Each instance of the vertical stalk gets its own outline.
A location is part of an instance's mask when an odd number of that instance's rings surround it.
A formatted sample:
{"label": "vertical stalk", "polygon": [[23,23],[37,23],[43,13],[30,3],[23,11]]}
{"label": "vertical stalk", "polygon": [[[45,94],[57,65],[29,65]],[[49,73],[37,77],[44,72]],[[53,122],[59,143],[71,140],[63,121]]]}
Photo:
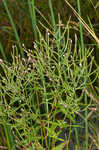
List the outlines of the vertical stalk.
{"label": "vertical stalk", "polygon": [[52,4],[52,0],[49,0],[49,5],[51,14],[53,27],[54,28],[54,32],[56,32],[56,24],[54,14]]}
{"label": "vertical stalk", "polygon": [[[82,54],[82,58],[86,57],[85,56],[84,48],[84,44],[83,35],[82,24],[79,18],[80,26],[80,34],[81,44]],[[85,124],[85,138],[86,150],[88,150],[88,122],[86,119]],[[77,0],[78,12],[81,17],[80,4],[80,0]],[[86,93],[84,93],[84,98],[85,104],[87,107],[87,97]],[[88,114],[88,110],[86,108],[85,112],[85,116],[86,118]],[[84,80],[86,81],[86,73],[85,71],[85,76]],[[83,64],[85,68],[86,62],[83,63]],[[85,86],[85,88],[86,88],[86,87]]]}
{"label": "vertical stalk", "polygon": [[5,120],[3,118],[3,125],[5,133],[7,140],[8,146],[8,150],[12,149],[11,148],[10,139],[9,138],[8,131]]}
{"label": "vertical stalk", "polygon": [[9,19],[13,29],[16,39],[17,40],[20,51],[22,57],[24,57],[24,54],[23,49],[21,45],[21,42],[19,37],[14,23],[11,15],[7,5],[6,0],[2,0],[3,3],[6,11],[8,15]]}
{"label": "vertical stalk", "polygon": [[74,128],[75,132],[76,142],[77,142],[78,150],[80,150],[80,146],[79,139],[78,132],[77,128]]}
{"label": "vertical stalk", "polygon": [[[83,35],[82,24],[79,18],[80,26],[80,33],[81,45],[82,53],[82,57],[84,57],[84,44]],[[78,12],[78,13],[81,17],[80,4],[80,0],[77,0]]]}
{"label": "vertical stalk", "polygon": [[3,48],[1,42],[0,44],[0,51],[2,55],[4,61],[5,59],[7,62],[7,59]]}
{"label": "vertical stalk", "polygon": [[3,124],[5,135],[7,139],[8,146],[8,150],[12,150],[10,149],[16,150],[15,142],[14,139],[14,135],[12,134],[10,125],[7,125],[7,122],[6,117],[2,117]]}
{"label": "vertical stalk", "polygon": [[[61,37],[57,36],[57,29],[55,20],[54,13],[52,5],[52,0],[49,0],[49,6],[51,14],[52,22],[53,27],[55,36],[56,43],[58,51],[58,59],[60,63],[61,55],[60,42],[60,38]],[[60,32],[60,28],[59,26],[58,33],[59,31]],[[59,21],[60,21],[60,20],[59,19]],[[60,33],[59,33],[59,34],[60,34]]]}
{"label": "vertical stalk", "polygon": [[36,42],[38,42],[38,37],[36,25],[37,23],[36,22],[36,18],[35,9],[34,0],[30,1],[31,0],[28,0],[29,10],[30,8],[30,13],[32,24],[34,36]]}
{"label": "vertical stalk", "polygon": [[[75,133],[75,136],[77,144],[78,150],[80,150],[80,146],[79,139],[78,130],[76,126],[74,129]],[[73,124],[76,124],[76,120],[75,115],[73,116],[75,119],[73,122]]]}

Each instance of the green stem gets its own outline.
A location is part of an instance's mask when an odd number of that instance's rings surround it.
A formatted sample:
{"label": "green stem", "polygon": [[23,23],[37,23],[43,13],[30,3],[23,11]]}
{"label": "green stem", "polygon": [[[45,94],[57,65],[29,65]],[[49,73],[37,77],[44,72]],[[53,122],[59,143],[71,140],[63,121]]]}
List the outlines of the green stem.
{"label": "green stem", "polygon": [[[82,57],[84,57],[84,44],[83,35],[82,24],[79,18],[80,26],[80,35],[81,43],[82,53]],[[80,0],[77,0],[78,10],[79,15],[81,16],[80,5]]]}
{"label": "green stem", "polygon": [[54,14],[52,4],[52,0],[49,0],[49,5],[51,14],[53,27],[54,28],[54,32],[56,32],[56,26]]}
{"label": "green stem", "polygon": [[3,123],[3,125],[5,133],[7,140],[8,146],[8,150],[11,150],[13,147],[13,150],[16,150],[15,142],[14,141],[14,137],[11,131],[11,127],[8,125],[7,124],[6,117],[2,117]]}
{"label": "green stem", "polygon": [[[79,18],[80,26],[80,34],[81,44],[82,54],[82,58],[86,57],[85,56],[84,47],[83,32],[82,28],[82,24]],[[85,124],[85,138],[86,150],[88,150],[88,122],[86,119]],[[80,0],[77,0],[78,10],[79,15],[81,16],[80,5]],[[84,93],[84,98],[85,104],[87,107],[87,97],[86,93]],[[88,110],[86,108],[85,112],[85,116],[86,118],[88,114]],[[84,61],[83,65],[85,66],[86,64]],[[86,75],[85,78],[84,80],[86,80]],[[85,74],[86,74],[86,73],[85,72]],[[86,87],[85,86],[85,88],[86,88]]]}
{"label": "green stem", "polygon": [[3,125],[5,133],[7,139],[8,145],[8,150],[12,149],[11,148],[10,140],[9,139],[8,132],[5,120],[3,118]]}
{"label": "green stem", "polygon": [[[85,130],[86,136],[85,134],[86,143],[85,141],[86,146],[86,150],[88,150],[88,122],[86,118],[85,125]],[[85,95],[85,104],[87,107],[87,94],[85,93],[84,97]],[[85,112],[85,116],[87,119],[88,114],[88,110],[86,108]]]}
{"label": "green stem", "polygon": [[1,42],[0,44],[0,51],[2,55],[3,59],[7,61],[7,59],[3,48]]}
{"label": "green stem", "polygon": [[32,24],[34,36],[36,42],[38,42],[38,37],[36,23],[37,25],[36,21],[36,17],[35,10],[34,0],[32,0],[32,4],[30,0],[28,0],[29,10],[30,8],[30,13]]}
{"label": "green stem", "polygon": [[22,48],[20,39],[17,32],[16,28],[11,15],[6,2],[5,0],[2,0],[3,3],[6,11],[10,20],[10,22],[12,26],[16,39],[17,40],[20,51],[22,57],[24,57],[24,53]]}
{"label": "green stem", "polygon": [[[52,26],[53,24],[54,31],[56,42],[57,47],[58,51],[58,59],[60,63],[61,55],[60,42],[60,37],[57,36],[57,29],[55,20],[54,13],[52,5],[52,0],[49,0],[49,6],[51,14],[52,22]],[[60,33],[60,26],[58,29],[59,34],[58,32],[59,35]],[[59,19],[59,21],[60,21],[60,20]]]}
{"label": "green stem", "polygon": [[75,132],[76,142],[77,142],[78,150],[80,150],[80,145],[79,140],[78,131],[76,127],[74,128]]}

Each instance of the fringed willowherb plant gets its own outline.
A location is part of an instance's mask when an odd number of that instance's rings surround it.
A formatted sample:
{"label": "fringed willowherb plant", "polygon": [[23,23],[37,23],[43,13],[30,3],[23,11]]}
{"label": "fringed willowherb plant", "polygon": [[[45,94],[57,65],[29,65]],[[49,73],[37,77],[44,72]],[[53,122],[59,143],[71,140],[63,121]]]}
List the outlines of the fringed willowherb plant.
{"label": "fringed willowherb plant", "polygon": [[[89,84],[89,78],[92,73],[91,68],[93,59],[90,59],[91,55],[88,49],[85,49],[85,55],[82,59],[81,54],[81,48],[77,41],[77,37],[75,34],[75,43],[76,44],[72,45],[72,39],[69,39],[69,22],[66,27],[62,28],[60,23],[57,29],[57,34],[47,29],[46,34],[46,38],[44,38],[38,29],[40,42],[38,44],[34,43],[34,50],[27,50],[23,44],[24,53],[26,57],[25,58],[21,58],[17,51],[17,47],[14,47],[12,58],[12,62],[8,64],[6,62],[0,61],[0,65],[2,68],[2,72],[0,75],[0,116],[6,117],[8,126],[9,124],[15,138],[16,148],[20,150],[22,146],[24,149],[30,149],[31,148],[35,150],[38,149],[44,150],[45,149],[61,149],[65,147],[69,148],[72,146],[74,150],[76,145],[76,148],[78,143],[78,138],[80,137],[75,129],[80,128],[82,124],[76,123],[77,115],[79,119],[79,114],[83,113],[88,106],[89,105],[84,105],[83,98],[83,92]],[[84,79],[84,73],[87,69],[86,83]],[[76,140],[70,137],[74,135],[77,137]],[[57,42],[60,42],[60,47],[57,47]],[[87,65],[88,58],[90,61]],[[61,51],[61,58],[60,55],[59,51]],[[83,62],[86,64],[83,66]],[[2,123],[2,118],[1,121],[0,123]],[[84,144],[82,141],[82,145]]]}

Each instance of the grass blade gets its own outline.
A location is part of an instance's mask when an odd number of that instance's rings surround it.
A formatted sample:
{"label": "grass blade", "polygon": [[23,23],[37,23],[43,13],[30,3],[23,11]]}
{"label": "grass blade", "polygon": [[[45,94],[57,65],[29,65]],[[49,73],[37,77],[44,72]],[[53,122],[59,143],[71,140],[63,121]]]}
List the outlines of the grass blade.
{"label": "grass blade", "polygon": [[[81,45],[82,53],[82,57],[83,59],[85,55],[84,48],[84,43],[83,36],[82,23],[79,18],[80,26],[80,33]],[[88,150],[88,122],[86,119],[85,124],[85,138],[86,150]],[[78,13],[81,17],[80,4],[80,0],[77,0],[78,12]],[[87,96],[85,92],[84,94],[85,98],[84,96],[85,104],[87,107]],[[88,115],[88,111],[86,108],[85,113],[85,117],[89,116]],[[85,66],[86,63],[84,61],[83,65]],[[86,81],[86,77],[84,80]]]}
{"label": "grass blade", "polygon": [[90,28],[87,24],[76,11],[70,4],[67,0],[65,0],[66,4],[71,8],[75,15],[81,22],[83,26],[88,32],[89,34],[90,32],[90,34],[95,40],[98,44],[99,46],[99,39],[96,35]]}
{"label": "grass blade", "polygon": [[[50,0],[49,1],[49,5],[51,14],[53,29],[54,27],[54,32],[55,36],[54,34],[55,37],[58,50],[58,58],[60,62],[61,55],[60,42],[60,37],[58,36],[57,35],[58,32],[60,35],[60,24],[58,29],[56,26],[56,24],[54,14],[52,5],[52,1]],[[59,21],[60,23],[60,18]]]}
{"label": "grass blade", "polygon": [[3,123],[3,125],[5,133],[7,140],[8,146],[8,150],[11,150],[13,147],[13,150],[17,150],[16,149],[14,141],[14,136],[13,136],[11,131],[11,127],[7,125],[6,118],[2,117]]}
{"label": "grass blade", "polygon": [[52,1],[50,0],[49,1],[49,5],[51,14],[53,27],[54,28],[54,32],[56,32],[56,24],[54,14],[52,5]]}
{"label": "grass blade", "polygon": [[7,5],[6,0],[1,1],[3,2],[4,6],[10,20],[10,22],[12,26],[16,39],[17,40],[20,51],[22,57],[24,57],[23,48],[22,50],[21,42],[19,37],[14,23],[11,15]]}
{"label": "grass blade", "polygon": [[34,34],[34,39],[35,37],[36,42],[38,42],[38,37],[36,25],[36,16],[35,11],[34,0],[32,0],[32,4],[30,1],[31,0],[28,0],[28,3],[30,11],[31,18],[33,30]]}
{"label": "grass blade", "polygon": [[1,42],[0,44],[0,51],[2,55],[3,59],[7,61],[7,59],[3,48]]}

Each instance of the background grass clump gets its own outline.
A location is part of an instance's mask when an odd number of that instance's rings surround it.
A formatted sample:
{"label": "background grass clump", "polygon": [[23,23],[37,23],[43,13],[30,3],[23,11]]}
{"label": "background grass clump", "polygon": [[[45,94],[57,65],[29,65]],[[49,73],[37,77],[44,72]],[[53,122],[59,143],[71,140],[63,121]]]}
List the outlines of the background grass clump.
{"label": "background grass clump", "polygon": [[[30,11],[29,8],[28,1],[22,0],[6,0],[7,4],[17,30],[19,36],[22,43],[26,43],[24,44],[27,45],[27,48],[33,48],[33,44],[32,41],[34,41],[34,35],[32,26],[31,21]],[[14,44],[18,44],[14,33],[13,28],[11,24],[3,3],[3,1],[1,0],[0,3],[0,12],[1,10],[0,18],[1,22],[0,23],[0,42],[1,42],[8,59],[10,59],[11,49],[12,45]],[[98,2],[93,0],[89,0],[85,1],[86,0],[82,0],[80,1],[81,5],[81,10],[82,18],[86,21],[88,25],[92,24],[91,28],[92,27],[96,35],[98,36],[99,32],[99,24],[98,26],[99,18],[99,7]],[[66,24],[70,16],[71,16],[71,24],[75,30],[75,31],[79,36],[79,23],[74,14],[73,14],[71,9],[66,5],[65,0],[62,1],[58,0],[54,0],[52,1],[53,5],[53,8],[56,22],[58,23],[58,12],[60,15],[61,19],[64,24]],[[46,22],[41,16],[37,10],[38,9],[45,17],[50,23],[51,25],[51,16],[49,6],[49,1],[44,0],[42,1],[35,1],[36,12],[37,24],[41,30],[41,31],[44,35],[44,30],[40,24],[38,23],[41,22],[47,26],[48,28],[50,27]],[[95,48],[94,55],[95,56],[98,63],[99,63],[98,58],[99,54],[97,49],[96,51],[96,43],[92,38],[88,32],[86,33],[85,31],[84,38],[84,43],[88,46],[92,46]],[[77,12],[77,1],[71,0],[70,1],[69,0],[70,3],[75,9]],[[74,33],[74,30],[71,30],[71,34],[73,37]],[[1,57],[2,57],[1,53],[0,56]],[[47,11],[47,16],[46,14]],[[57,2],[57,6],[56,4]]]}

